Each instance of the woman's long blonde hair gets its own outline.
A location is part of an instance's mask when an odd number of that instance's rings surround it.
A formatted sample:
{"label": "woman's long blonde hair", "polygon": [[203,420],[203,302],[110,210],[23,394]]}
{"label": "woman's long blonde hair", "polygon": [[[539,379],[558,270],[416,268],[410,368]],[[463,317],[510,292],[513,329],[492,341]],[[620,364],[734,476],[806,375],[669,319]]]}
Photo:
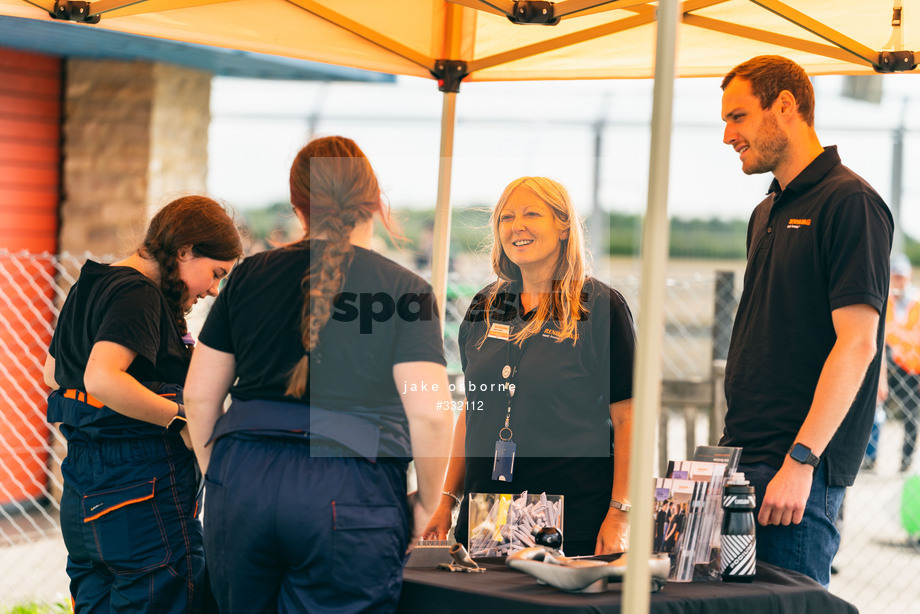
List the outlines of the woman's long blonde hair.
{"label": "woman's long blonde hair", "polygon": [[556,338],[557,342],[571,338],[574,344],[577,337],[577,322],[584,317],[587,311],[582,293],[589,272],[584,245],[582,221],[575,211],[567,190],[560,182],[544,177],[520,177],[507,185],[492,212],[490,223],[492,231],[491,261],[493,270],[498,278],[484,298],[484,308],[486,332],[479,342],[479,347],[486,340],[491,324],[490,312],[498,295],[507,290],[512,284],[522,282],[522,275],[519,267],[508,258],[501,244],[499,232],[500,214],[513,192],[519,188],[529,189],[551,209],[556,229],[567,232],[566,238],[561,240],[560,255],[553,274],[550,292],[540,296],[536,313],[525,326],[510,338],[519,345],[528,338],[540,332],[544,322],[555,318],[560,324],[559,334]]}
{"label": "woman's long blonde hair", "polygon": [[317,345],[320,331],[330,318],[335,297],[341,290],[354,252],[349,236],[356,225],[378,213],[389,231],[393,233],[388,210],[383,201],[377,178],[367,158],[353,140],[338,135],[313,140],[298,152],[290,171],[291,204],[302,214],[308,225],[308,238],[325,235],[327,243],[319,262],[311,263],[300,282],[304,293],[300,328],[304,354],[289,374],[285,396],[302,397],[306,391],[309,368],[309,354]]}

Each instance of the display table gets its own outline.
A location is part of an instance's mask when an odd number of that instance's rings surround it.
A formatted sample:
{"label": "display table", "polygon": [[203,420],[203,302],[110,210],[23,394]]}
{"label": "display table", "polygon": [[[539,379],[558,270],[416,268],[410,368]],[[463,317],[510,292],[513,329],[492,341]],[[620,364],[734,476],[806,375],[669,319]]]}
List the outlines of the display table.
{"label": "display table", "polygon": [[[488,570],[483,574],[454,573],[429,569],[406,569],[398,612],[405,614],[451,613],[462,614],[506,614],[621,613],[622,588],[613,582],[605,594],[569,594],[537,583],[533,577],[510,569],[500,562],[489,562],[482,565]],[[858,614],[854,606],[830,593],[806,576],[770,565],[758,563],[758,571],[754,583],[668,583],[662,591],[651,594],[650,612],[654,614],[820,614]]]}

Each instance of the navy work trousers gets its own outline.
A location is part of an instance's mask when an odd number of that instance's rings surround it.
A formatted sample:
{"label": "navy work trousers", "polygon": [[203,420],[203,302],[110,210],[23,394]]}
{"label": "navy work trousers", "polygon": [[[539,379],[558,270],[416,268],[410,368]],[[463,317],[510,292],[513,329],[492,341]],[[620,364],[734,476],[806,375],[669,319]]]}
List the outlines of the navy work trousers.
{"label": "navy work trousers", "polygon": [[197,516],[200,476],[194,456],[176,434],[165,434],[159,437],[132,439],[105,439],[74,438],[69,441],[68,454],[62,465],[64,489],[61,505],[62,532],[68,552],[67,571],[76,614],[115,613],[201,613],[209,610],[210,593],[206,586],[202,528]]}
{"label": "navy work trousers", "polygon": [[403,566],[409,534],[406,493],[406,461],[400,460],[333,457],[336,452],[305,441],[273,437],[259,438],[233,434],[216,440],[207,473],[204,517],[205,541],[211,581],[221,614],[244,614],[300,612],[394,612],[401,590]]}

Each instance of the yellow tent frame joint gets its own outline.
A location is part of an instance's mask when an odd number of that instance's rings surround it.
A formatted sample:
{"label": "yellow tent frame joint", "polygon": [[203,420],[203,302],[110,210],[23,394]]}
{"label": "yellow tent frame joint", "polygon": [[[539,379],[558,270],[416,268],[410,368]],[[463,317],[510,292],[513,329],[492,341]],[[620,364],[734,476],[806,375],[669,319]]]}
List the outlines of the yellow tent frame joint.
{"label": "yellow tent frame joint", "polygon": [[91,14],[90,9],[90,2],[83,0],[57,0],[54,5],[54,10],[48,13],[53,19],[80,23],[95,24],[99,22],[101,17],[100,13]]}
{"label": "yellow tent frame joint", "polygon": [[438,87],[441,92],[446,92],[458,93],[460,88],[460,83],[470,72],[468,68],[467,62],[460,60],[436,60],[434,68],[429,72],[437,79]]}
{"label": "yellow tent frame joint", "polygon": [[917,66],[917,60],[914,52],[908,51],[884,51],[879,53],[879,57],[878,62],[873,65],[874,70],[879,73],[885,73],[904,72],[914,70]]}
{"label": "yellow tent frame joint", "polygon": [[555,16],[554,7],[554,3],[541,0],[516,0],[514,4],[513,12],[507,16],[511,22],[520,25],[548,25],[553,26],[558,24],[561,20],[561,16]]}

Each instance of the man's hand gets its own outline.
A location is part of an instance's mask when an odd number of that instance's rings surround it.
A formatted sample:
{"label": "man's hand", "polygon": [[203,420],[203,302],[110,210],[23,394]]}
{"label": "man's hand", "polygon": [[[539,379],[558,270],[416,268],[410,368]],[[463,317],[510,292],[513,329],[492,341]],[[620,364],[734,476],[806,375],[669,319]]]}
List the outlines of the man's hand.
{"label": "man's hand", "polygon": [[801,522],[810,492],[815,469],[809,465],[800,463],[787,456],[783,465],[767,486],[757,521],[762,525],[781,525],[797,524]]}

